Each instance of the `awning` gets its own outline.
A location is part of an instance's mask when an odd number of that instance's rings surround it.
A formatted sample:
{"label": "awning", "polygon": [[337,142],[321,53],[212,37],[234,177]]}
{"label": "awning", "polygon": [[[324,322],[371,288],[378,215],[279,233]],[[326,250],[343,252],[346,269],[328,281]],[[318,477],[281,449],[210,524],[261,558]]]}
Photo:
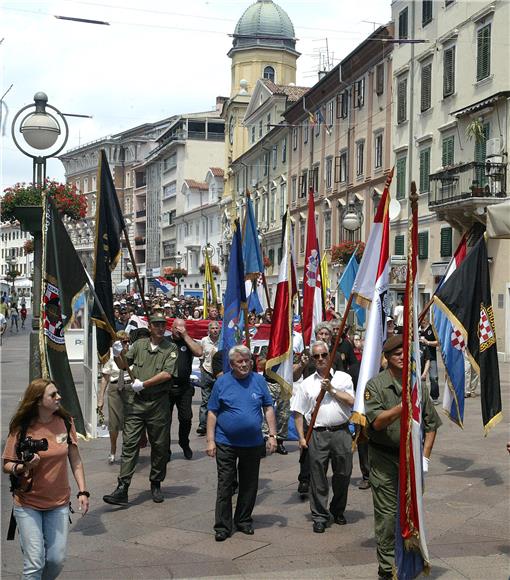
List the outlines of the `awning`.
{"label": "awning", "polygon": [[487,207],[487,233],[490,238],[506,239],[510,239],[510,200],[505,201],[505,202],[490,206]]}
{"label": "awning", "polygon": [[494,104],[501,98],[510,96],[510,91],[503,91],[496,94],[460,109],[450,113],[452,116],[459,117],[465,116],[485,108]]}

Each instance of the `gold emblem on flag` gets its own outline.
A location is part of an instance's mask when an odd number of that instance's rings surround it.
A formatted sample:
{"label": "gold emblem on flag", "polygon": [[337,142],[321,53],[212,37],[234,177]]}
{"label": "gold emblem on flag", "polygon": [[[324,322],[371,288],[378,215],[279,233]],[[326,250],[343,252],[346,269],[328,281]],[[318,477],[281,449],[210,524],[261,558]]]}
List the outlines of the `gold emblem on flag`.
{"label": "gold emblem on flag", "polygon": [[370,400],[371,398],[371,396],[370,391],[366,390],[365,389],[364,397],[366,401]]}

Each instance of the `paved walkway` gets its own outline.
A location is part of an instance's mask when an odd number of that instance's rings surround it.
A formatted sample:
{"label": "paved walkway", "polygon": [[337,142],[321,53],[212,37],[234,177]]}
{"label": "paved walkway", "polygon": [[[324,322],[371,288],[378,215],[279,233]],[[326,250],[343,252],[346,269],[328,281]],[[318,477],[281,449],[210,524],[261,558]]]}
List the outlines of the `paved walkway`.
{"label": "paved walkway", "polygon": [[[377,577],[371,492],[357,490],[360,474],[356,459],[346,515],[349,525],[341,527],[334,525],[322,535],[312,533],[308,504],[297,497],[298,452],[296,443],[289,443],[289,456],[269,456],[262,463],[258,501],[254,513],[255,536],[248,537],[238,533],[224,543],[215,543],[213,530],[216,472],[214,462],[204,454],[205,439],[196,437],[193,430],[192,448],[195,452],[193,461],[186,461],[176,445],[164,485],[165,503],[158,505],[152,503],[148,489],[149,449],[141,451],[140,464],[130,489],[131,505],[126,509],[107,506],[100,497],[114,489],[119,465],[107,465],[108,439],[80,443],[90,490],[92,494],[91,512],[84,518],[74,515],[70,535],[68,557],[62,577],[66,580],[90,579],[231,578],[321,578],[369,579]],[[508,579],[510,570],[509,493],[508,417],[484,439],[480,415],[480,398],[466,400],[466,425],[463,431],[445,419],[437,440],[426,482],[425,508],[432,567],[431,578],[454,579]],[[27,382],[28,334],[7,336],[2,348],[2,448],[9,418]],[[21,558],[18,542],[5,542],[10,503],[7,480],[6,475],[2,479],[2,579],[19,578]],[[502,366],[504,409],[508,409],[510,364]],[[194,403],[195,428],[199,394],[197,390]]]}

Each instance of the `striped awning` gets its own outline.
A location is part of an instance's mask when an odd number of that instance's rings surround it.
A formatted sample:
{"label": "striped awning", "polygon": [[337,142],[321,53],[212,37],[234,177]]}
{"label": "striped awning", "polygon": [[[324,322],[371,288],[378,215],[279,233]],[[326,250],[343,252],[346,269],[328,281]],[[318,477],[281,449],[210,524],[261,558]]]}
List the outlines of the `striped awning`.
{"label": "striped awning", "polygon": [[496,103],[500,99],[510,96],[510,91],[502,91],[491,96],[487,98],[457,110],[450,113],[452,116],[459,117],[465,116],[483,109]]}

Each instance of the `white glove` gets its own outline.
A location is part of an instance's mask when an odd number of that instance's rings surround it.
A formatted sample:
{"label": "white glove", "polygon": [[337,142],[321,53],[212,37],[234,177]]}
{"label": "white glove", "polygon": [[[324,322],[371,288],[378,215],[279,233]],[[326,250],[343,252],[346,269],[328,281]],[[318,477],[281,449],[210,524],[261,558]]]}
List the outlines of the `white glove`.
{"label": "white glove", "polygon": [[427,457],[423,456],[423,464],[422,462],[423,469],[423,473],[428,473],[430,460]]}
{"label": "white glove", "polygon": [[143,390],[144,388],[144,383],[138,379],[135,379],[133,383],[132,384],[132,389],[137,393]]}
{"label": "white glove", "polygon": [[112,345],[112,350],[114,358],[115,357],[119,357],[121,354],[123,350],[123,347],[121,341],[117,340],[119,341],[115,341]]}

